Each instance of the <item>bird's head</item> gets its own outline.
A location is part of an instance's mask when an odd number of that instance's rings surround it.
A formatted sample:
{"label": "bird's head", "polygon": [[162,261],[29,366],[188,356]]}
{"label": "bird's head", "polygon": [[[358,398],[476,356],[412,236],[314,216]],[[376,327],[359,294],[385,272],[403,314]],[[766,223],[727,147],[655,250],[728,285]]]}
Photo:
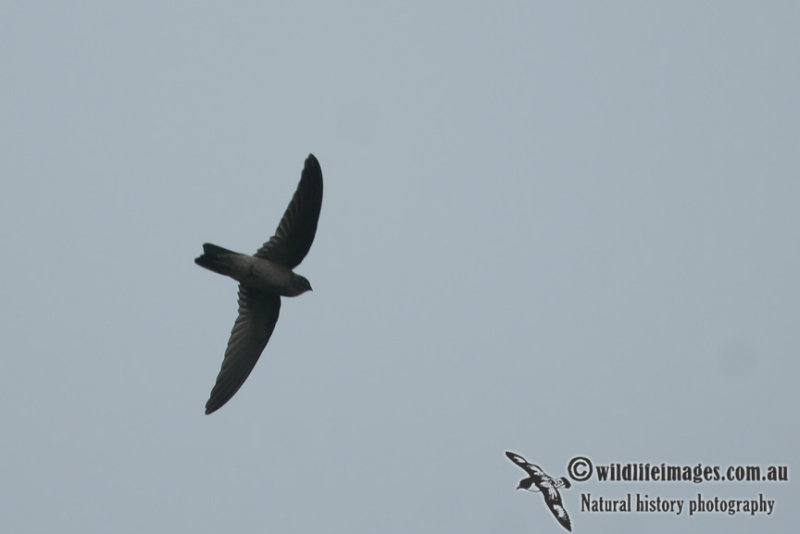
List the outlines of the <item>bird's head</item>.
{"label": "bird's head", "polygon": [[307,291],[313,291],[310,282],[303,276],[292,273],[292,284],[294,292],[294,296],[299,295]]}
{"label": "bird's head", "polygon": [[520,481],[516,489],[518,490],[521,489],[529,490],[533,483],[533,479],[529,477],[521,480]]}

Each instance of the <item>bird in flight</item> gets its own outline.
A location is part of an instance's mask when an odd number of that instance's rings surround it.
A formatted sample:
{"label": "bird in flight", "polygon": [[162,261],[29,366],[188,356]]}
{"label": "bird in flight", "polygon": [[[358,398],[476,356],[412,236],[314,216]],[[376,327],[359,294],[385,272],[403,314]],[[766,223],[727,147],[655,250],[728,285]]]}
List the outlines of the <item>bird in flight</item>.
{"label": "bird in flight", "polygon": [[[521,456],[508,450],[505,454],[511,461],[528,473],[528,477],[521,480],[516,489],[524,489],[530,491],[541,491],[547,505],[557,520],[567,531],[571,531],[571,521],[562,503],[561,496],[556,488],[563,487],[566,489],[571,486],[569,480],[565,477],[554,479],[545,473],[538,465],[529,463]],[[530,489],[533,485],[537,489]]]}
{"label": "bird in flight", "polygon": [[252,256],[231,251],[209,243],[203,245],[204,253],[195,259],[195,263],[214,272],[228,276],[239,282],[238,295],[238,315],[232,330],[217,379],[205,407],[205,413],[210,414],[222,407],[239,389],[250,374],[271,336],[279,315],[282,296],[294,297],[312,289],[308,279],[293,272],[309,251],[315,236],[322,201],[323,183],[320,165],[311,153],[306,160],[298,186],[273,236]]}

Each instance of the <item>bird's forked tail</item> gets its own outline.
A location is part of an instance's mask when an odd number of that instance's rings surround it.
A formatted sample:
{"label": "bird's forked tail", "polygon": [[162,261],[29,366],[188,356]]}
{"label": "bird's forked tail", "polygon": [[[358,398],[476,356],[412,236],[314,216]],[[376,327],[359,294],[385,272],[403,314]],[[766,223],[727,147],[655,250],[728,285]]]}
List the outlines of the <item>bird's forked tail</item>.
{"label": "bird's forked tail", "polygon": [[214,272],[224,275],[230,275],[232,266],[230,259],[241,254],[206,242],[203,246],[204,254],[195,259],[195,263]]}

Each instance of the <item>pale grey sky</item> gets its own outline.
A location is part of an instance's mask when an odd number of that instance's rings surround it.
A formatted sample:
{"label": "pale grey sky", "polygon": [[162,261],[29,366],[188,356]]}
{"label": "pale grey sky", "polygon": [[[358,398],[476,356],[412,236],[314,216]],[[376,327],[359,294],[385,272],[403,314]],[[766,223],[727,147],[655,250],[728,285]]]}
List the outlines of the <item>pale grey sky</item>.
{"label": "pale grey sky", "polygon": [[[513,491],[523,473],[502,454],[510,448],[559,477],[575,454],[603,462],[700,463],[798,466],[799,230],[800,10],[794,2],[639,2],[582,4],[558,2],[300,3],[139,2],[131,3],[4,2],[0,12],[0,151],[0,180],[2,409],[0,452],[0,531],[17,533],[266,532],[301,533],[563,533],[537,494]],[[212,417],[202,415],[236,312],[236,284],[195,266],[203,241],[252,253],[271,235],[293,192],[306,154],[317,155],[326,181],[317,240],[298,271],[310,279],[315,292],[284,301],[277,329],[254,373],[233,400]],[[797,521],[797,483],[644,484],[584,482],[561,492],[575,532],[787,532]],[[772,517],[581,513],[581,493],[612,498],[629,492],[688,499],[697,495],[776,500]]]}

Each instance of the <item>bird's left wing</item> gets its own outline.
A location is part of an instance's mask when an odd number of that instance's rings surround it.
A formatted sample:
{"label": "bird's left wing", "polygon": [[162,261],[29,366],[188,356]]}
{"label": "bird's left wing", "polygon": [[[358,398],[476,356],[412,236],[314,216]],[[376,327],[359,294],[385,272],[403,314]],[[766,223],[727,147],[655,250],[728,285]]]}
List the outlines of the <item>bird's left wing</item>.
{"label": "bird's left wing", "polygon": [[266,294],[240,284],[238,294],[239,314],[234,324],[218,377],[206,405],[205,413],[209,414],[219,409],[237,392],[251,372],[265,347],[273,331],[279,315],[280,307],[280,297],[276,295]]}
{"label": "bird's left wing", "polygon": [[566,530],[571,531],[571,521],[564,507],[558,490],[552,485],[540,486],[540,487],[546,503],[557,520]]}

